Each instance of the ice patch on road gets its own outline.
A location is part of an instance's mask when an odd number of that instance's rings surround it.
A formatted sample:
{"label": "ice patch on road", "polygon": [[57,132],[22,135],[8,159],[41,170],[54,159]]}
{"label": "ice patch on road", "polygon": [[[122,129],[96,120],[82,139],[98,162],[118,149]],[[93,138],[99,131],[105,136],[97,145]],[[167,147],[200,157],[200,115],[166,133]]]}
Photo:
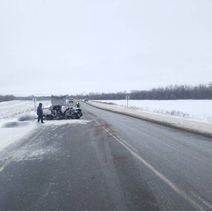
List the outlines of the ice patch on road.
{"label": "ice patch on road", "polygon": [[[11,128],[3,124],[4,128],[0,128],[0,132],[3,137],[4,143],[0,142],[1,143],[0,148],[3,151],[2,158],[0,158],[0,172],[6,168],[11,162],[30,161],[37,160],[42,161],[45,156],[51,155],[56,153],[58,149],[58,143],[54,142],[49,145],[43,146],[43,139],[38,137],[47,127],[51,126],[55,126],[55,127],[69,124],[71,125],[86,124],[93,121],[91,120],[78,119],[72,120],[55,120],[47,121],[46,120],[44,124],[38,123],[34,121],[24,127],[15,127],[15,125]],[[8,158],[7,151],[9,151],[5,148],[16,141],[20,141],[21,138],[27,140],[27,143],[18,150],[14,149],[10,150],[10,155]],[[31,138],[30,132],[32,133],[34,129],[39,129],[37,133]],[[54,135],[58,138],[58,133]],[[47,141],[48,141],[48,136],[46,137]]]}
{"label": "ice patch on road", "polygon": [[15,119],[11,119],[11,120],[0,123],[0,151],[11,144],[17,141],[25,136],[30,132],[34,130],[38,127],[55,126],[59,126],[69,124],[75,124],[73,125],[80,124],[86,124],[92,121],[93,120],[77,119],[61,120],[57,120],[45,121],[45,123],[44,124],[38,123],[35,121],[18,121]]}
{"label": "ice patch on road", "polygon": [[40,128],[42,129],[39,129],[38,133],[34,134],[34,132],[32,132],[34,136],[32,137],[30,133],[26,136],[26,134],[23,138],[23,142],[26,144],[19,147],[18,152],[16,148],[15,147],[15,142],[8,147],[9,148],[5,148],[1,151],[0,166],[0,172],[6,168],[11,162],[30,161],[37,160],[42,161],[45,155],[46,156],[51,155],[57,152],[57,147],[58,143],[57,142],[53,143],[51,143],[48,145],[44,145],[42,137],[39,137],[42,132],[43,132],[45,128]]}
{"label": "ice patch on road", "polygon": [[15,152],[12,156],[12,161],[16,161],[17,162],[21,161],[38,160],[43,160],[44,155],[52,154],[56,152],[57,150],[58,149],[54,146],[44,147],[46,148],[39,147],[39,145],[35,146],[36,145],[27,145],[26,147],[22,149],[17,152]]}
{"label": "ice patch on road", "polygon": [[92,120],[76,119],[70,119],[68,120],[56,120],[44,121],[46,122],[42,125],[46,126],[47,124],[47,126],[50,125],[59,125],[74,124],[86,124],[92,121]]}

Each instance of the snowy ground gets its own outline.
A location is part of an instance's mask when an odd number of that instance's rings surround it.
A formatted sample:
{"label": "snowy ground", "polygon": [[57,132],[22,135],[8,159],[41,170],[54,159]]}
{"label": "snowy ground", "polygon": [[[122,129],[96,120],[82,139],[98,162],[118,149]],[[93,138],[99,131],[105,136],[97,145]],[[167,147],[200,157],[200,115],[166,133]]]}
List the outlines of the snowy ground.
{"label": "snowy ground", "polygon": [[[128,106],[129,108],[138,109],[142,111],[151,113],[155,113],[163,115],[175,117],[192,120],[203,122],[212,123],[212,100],[129,100],[128,102]],[[112,103],[118,106],[125,107],[127,107],[127,100],[103,100],[100,102],[110,103],[108,104]]]}
{"label": "snowy ground", "polygon": [[[43,124],[39,123],[35,120],[36,115],[35,108],[36,108],[33,101],[10,101],[8,102],[4,102],[0,103],[0,151],[4,148],[18,140],[27,135],[39,127],[44,127],[50,125],[76,124],[85,124],[89,121],[85,120],[64,120],[47,122]],[[44,107],[50,104],[50,101],[42,101]]]}
{"label": "snowy ground", "polygon": [[[119,101],[102,101],[108,103],[106,104],[101,103],[94,101],[89,101],[89,104],[102,108],[118,112],[145,119],[152,120],[158,122],[172,125],[180,128],[184,128],[206,134],[212,135],[212,100],[197,100],[193,101],[189,100],[165,101],[137,101],[129,100],[127,108],[126,106],[128,101],[124,100]],[[36,117],[35,108],[33,101],[12,101],[8,102],[4,102],[0,103],[0,151],[7,146],[33,131],[36,127],[43,127],[42,124],[36,122],[35,117]],[[68,124],[86,124],[87,120],[80,119],[82,120],[65,120],[46,122],[44,126],[53,125]],[[44,107],[51,103],[48,101],[42,101]],[[116,104],[117,105],[111,104],[111,102]]]}
{"label": "snowy ground", "polygon": [[120,113],[125,114],[143,119],[148,120],[167,125],[173,126],[179,128],[188,130],[194,132],[196,132],[207,135],[212,136],[212,100],[172,100],[168,101],[146,100],[129,100],[127,108],[127,100],[112,100],[104,101],[106,100],[97,101],[89,101],[89,104],[101,108]]}

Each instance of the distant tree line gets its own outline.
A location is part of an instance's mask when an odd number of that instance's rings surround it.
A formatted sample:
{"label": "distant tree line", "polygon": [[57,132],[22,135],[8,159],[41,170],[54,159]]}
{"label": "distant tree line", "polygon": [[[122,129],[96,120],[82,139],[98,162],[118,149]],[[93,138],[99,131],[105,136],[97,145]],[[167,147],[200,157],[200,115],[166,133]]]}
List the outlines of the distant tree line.
{"label": "distant tree line", "polygon": [[[205,85],[201,84],[197,86],[183,85],[172,85],[162,88],[156,88],[146,91],[148,90],[133,90],[129,93],[125,92],[127,91],[115,93],[90,93],[86,95],[81,94],[72,96],[67,96],[70,98],[79,99],[100,100],[118,100],[125,99],[127,95],[128,97],[129,95],[130,99],[137,100],[166,100],[189,99],[212,99],[212,83],[207,84],[209,85]],[[34,96],[16,97],[12,95],[5,95],[7,96],[0,95],[0,102],[4,101],[19,100],[33,100],[33,98],[36,98],[36,102],[37,101],[51,100],[51,96],[38,96],[40,97]]]}
{"label": "distant tree line", "polygon": [[6,96],[0,95],[0,102],[9,101],[15,100],[15,96],[11,95],[4,95]]}
{"label": "distant tree line", "polygon": [[49,96],[38,96],[40,97],[32,96],[21,96],[17,97],[13,95],[0,95],[0,102],[10,101],[15,100],[33,100],[33,98],[36,98],[36,101],[49,100],[52,98]]}
{"label": "distant tree line", "polygon": [[28,100],[29,101],[34,99],[35,97],[37,102],[38,101],[50,100],[52,98],[49,96],[37,96],[31,95],[33,96],[20,96],[22,97],[18,96],[20,97],[15,97],[15,100]]}
{"label": "distant tree line", "polygon": [[159,100],[167,100],[186,99],[212,99],[212,83],[211,83],[207,85],[191,86],[187,85],[176,85],[172,86],[172,85],[169,86],[164,88],[160,88],[154,89],[147,91],[131,91],[130,96],[131,99],[140,99]]}
{"label": "distant tree line", "polygon": [[81,95],[78,95],[74,97],[76,98],[80,98],[78,99],[87,98],[91,100],[118,100],[125,99],[127,95],[128,97],[129,95],[130,99],[137,100],[167,100],[188,99],[212,99],[212,83],[207,84],[209,85],[203,85],[201,84],[197,86],[181,85],[171,85],[164,88],[156,88],[146,91],[148,90],[133,90],[129,93],[125,92],[113,93],[89,93],[91,94],[85,96]]}
{"label": "distant tree line", "polygon": [[128,94],[125,92],[119,92],[117,93],[90,93],[86,95],[80,95],[72,96],[72,98],[77,99],[82,99],[97,100],[117,100],[124,99]]}

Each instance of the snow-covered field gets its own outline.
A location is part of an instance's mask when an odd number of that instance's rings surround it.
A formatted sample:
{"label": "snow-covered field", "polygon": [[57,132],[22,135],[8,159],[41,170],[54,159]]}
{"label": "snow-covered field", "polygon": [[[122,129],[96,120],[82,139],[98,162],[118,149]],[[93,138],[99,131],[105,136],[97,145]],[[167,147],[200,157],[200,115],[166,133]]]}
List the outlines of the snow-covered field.
{"label": "snow-covered field", "polygon": [[[155,113],[167,116],[177,117],[180,118],[192,120],[203,122],[212,123],[212,100],[129,100],[128,103],[128,107],[151,113]],[[105,102],[109,104],[112,103],[118,106],[125,107],[127,107],[127,100],[103,100],[100,102]]]}

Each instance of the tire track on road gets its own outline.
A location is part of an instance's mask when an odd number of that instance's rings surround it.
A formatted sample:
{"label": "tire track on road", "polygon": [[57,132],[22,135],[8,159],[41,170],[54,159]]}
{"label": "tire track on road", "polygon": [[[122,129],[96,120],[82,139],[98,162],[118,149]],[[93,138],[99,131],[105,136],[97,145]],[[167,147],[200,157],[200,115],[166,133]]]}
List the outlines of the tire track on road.
{"label": "tire track on road", "polygon": [[165,176],[157,170],[150,164],[139,155],[137,150],[129,144],[125,140],[121,138],[112,131],[107,127],[99,122],[95,119],[89,114],[88,114],[95,122],[111,136],[126,149],[138,160],[142,163],[158,177],[170,187],[179,195],[188,202],[195,208],[198,210],[212,210],[212,205],[204,199],[198,195],[191,195],[191,193],[189,193],[185,192],[182,188],[180,188],[177,186],[170,180]]}

